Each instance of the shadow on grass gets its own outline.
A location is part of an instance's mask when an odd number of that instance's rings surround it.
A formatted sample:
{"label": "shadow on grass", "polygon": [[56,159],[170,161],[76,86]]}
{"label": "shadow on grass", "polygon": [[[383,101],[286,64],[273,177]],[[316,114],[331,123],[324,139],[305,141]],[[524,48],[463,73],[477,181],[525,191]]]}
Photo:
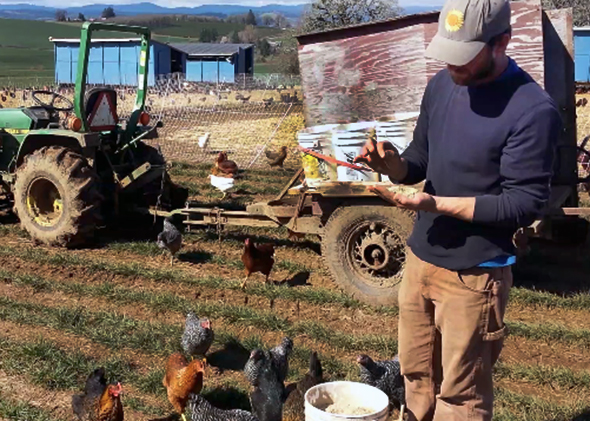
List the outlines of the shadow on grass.
{"label": "shadow on grass", "polygon": [[531,250],[528,255],[520,259],[513,268],[514,280],[514,285],[539,291],[567,296],[582,293],[589,293],[590,285],[588,281],[590,277],[590,246],[586,244],[579,246],[560,244],[542,240],[535,240],[530,243]]}
{"label": "shadow on grass", "polygon": [[194,264],[205,263],[210,262],[213,258],[213,254],[207,252],[201,251],[191,251],[184,253],[179,253],[177,256],[178,260]]}
{"label": "shadow on grass", "polygon": [[224,387],[205,391],[202,395],[212,405],[218,408],[226,410],[235,409],[241,409],[249,411],[251,410],[249,399],[248,395],[245,392],[232,387]]}
{"label": "shadow on grass", "polygon": [[307,283],[309,279],[311,274],[307,271],[303,272],[298,273],[292,277],[280,282],[280,285],[286,285],[290,287],[307,286],[312,284]]}
{"label": "shadow on grass", "polygon": [[243,370],[250,355],[250,351],[247,349],[240,343],[236,341],[231,341],[226,343],[223,348],[212,353],[207,356],[207,362],[212,366],[216,368],[221,372],[226,370],[235,371],[241,371]]}

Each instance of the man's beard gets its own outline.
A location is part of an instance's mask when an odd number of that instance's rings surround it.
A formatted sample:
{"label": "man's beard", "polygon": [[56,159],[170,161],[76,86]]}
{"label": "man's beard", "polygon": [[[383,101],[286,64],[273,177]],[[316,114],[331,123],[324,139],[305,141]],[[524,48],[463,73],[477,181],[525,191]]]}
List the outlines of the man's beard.
{"label": "man's beard", "polygon": [[481,83],[481,81],[485,80],[491,76],[494,72],[496,63],[495,59],[492,54],[486,66],[474,74],[468,73],[458,73],[455,71],[450,71],[451,77],[455,84],[462,86],[475,86]]}

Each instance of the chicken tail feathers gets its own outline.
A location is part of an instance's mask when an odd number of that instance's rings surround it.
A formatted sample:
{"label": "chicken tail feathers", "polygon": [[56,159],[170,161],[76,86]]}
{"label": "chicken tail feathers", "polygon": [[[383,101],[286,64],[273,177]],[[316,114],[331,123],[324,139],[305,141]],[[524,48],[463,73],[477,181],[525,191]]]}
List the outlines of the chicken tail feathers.
{"label": "chicken tail feathers", "polygon": [[323,375],[323,370],[320,362],[318,358],[317,352],[313,352],[310,357],[309,370],[310,374],[312,374],[314,378],[319,379],[321,379]]}

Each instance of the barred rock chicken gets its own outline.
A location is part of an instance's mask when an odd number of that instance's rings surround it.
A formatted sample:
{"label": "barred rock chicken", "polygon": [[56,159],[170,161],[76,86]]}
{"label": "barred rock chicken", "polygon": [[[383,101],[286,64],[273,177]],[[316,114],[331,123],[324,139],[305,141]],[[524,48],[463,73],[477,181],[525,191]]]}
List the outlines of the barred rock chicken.
{"label": "barred rock chicken", "polygon": [[276,368],[267,354],[259,348],[251,352],[250,357],[245,367],[245,371],[246,377],[254,388],[250,396],[250,401],[253,415],[260,421],[282,421],[283,395],[281,382],[280,384]]}
{"label": "barred rock chicken", "polygon": [[120,383],[113,385],[107,385],[105,375],[105,369],[101,367],[93,371],[89,376],[86,381],[84,393],[72,396],[72,408],[74,413],[80,421],[124,421],[124,414],[120,396],[122,389]]}
{"label": "barred rock chicken", "polygon": [[270,274],[274,265],[274,246],[271,244],[264,244],[256,245],[249,237],[245,241],[245,247],[241,259],[245,267],[246,277],[241,286],[244,290],[247,281],[251,274],[259,272],[266,276],[266,281],[268,284]]}
{"label": "barred rock chicken", "polygon": [[290,393],[285,402],[284,407],[284,413],[290,421],[304,421],[305,417],[304,412],[304,397],[306,392],[311,388],[323,382],[323,372],[322,367],[316,352],[313,352],[310,357],[309,366],[309,370],[301,380],[297,384],[295,389]]}
{"label": "barred rock chicken", "polygon": [[268,160],[269,165],[272,167],[278,166],[283,169],[284,160],[285,161],[287,157],[287,152],[288,148],[286,146],[282,146],[280,150],[280,152],[277,152],[265,151],[265,154]]}
{"label": "barred rock chicken", "polygon": [[180,250],[182,243],[182,235],[180,232],[172,222],[171,217],[167,217],[164,221],[163,231],[158,234],[157,239],[157,244],[159,248],[167,250],[171,255],[171,259],[170,264],[172,265],[175,254]]}
{"label": "barred rock chicken", "polygon": [[191,394],[189,398],[189,402],[188,406],[191,413],[190,421],[259,421],[250,412],[238,409],[228,410],[224,410],[217,408],[212,405],[203,397],[197,394]]}
{"label": "barred rock chicken", "polygon": [[400,364],[397,356],[391,360],[379,361],[374,361],[368,356],[363,354],[357,357],[357,361],[360,366],[360,376],[363,383],[376,387],[385,393],[389,397],[390,403],[400,409],[400,416],[399,421],[403,420],[403,416],[405,407],[405,392],[404,379],[400,371]]}
{"label": "barred rock chicken", "polygon": [[270,354],[272,361],[273,365],[275,366],[278,377],[279,382],[284,383],[285,380],[288,374],[289,367],[288,360],[289,356],[293,349],[293,342],[289,337],[284,337],[281,343],[275,347],[270,350]]}
{"label": "barred rock chicken", "polygon": [[184,412],[190,394],[198,394],[202,390],[205,366],[203,360],[195,359],[189,364],[185,357],[179,353],[175,353],[170,356],[166,365],[166,372],[162,382],[167,391],[168,400],[172,405],[177,413],[179,413],[184,421],[187,421]]}
{"label": "barred rock chicken", "polygon": [[217,160],[216,158],[215,166],[222,174],[236,176],[239,170],[237,164],[233,161],[229,160],[226,152],[223,151],[219,153]]}
{"label": "barred rock chicken", "polygon": [[186,316],[184,332],[182,336],[181,343],[182,347],[187,354],[193,357],[205,357],[206,354],[211,346],[214,339],[214,333],[212,329],[210,320],[206,318],[200,319],[197,316],[194,312],[190,311]]}

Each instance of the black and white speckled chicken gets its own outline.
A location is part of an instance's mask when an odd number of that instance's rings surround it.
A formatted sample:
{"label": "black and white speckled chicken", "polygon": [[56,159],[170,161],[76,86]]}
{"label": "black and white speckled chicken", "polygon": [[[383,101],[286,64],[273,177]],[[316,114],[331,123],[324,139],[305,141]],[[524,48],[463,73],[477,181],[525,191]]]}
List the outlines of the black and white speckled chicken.
{"label": "black and white speckled chicken", "polygon": [[181,343],[182,347],[187,354],[193,357],[200,357],[204,358],[206,354],[211,346],[214,339],[214,333],[212,329],[210,320],[207,318],[200,319],[194,312],[189,311],[186,317],[185,324],[185,329],[181,339]]}
{"label": "black and white speckled chicken", "polygon": [[171,255],[171,263],[172,265],[175,254],[180,250],[182,243],[182,235],[180,232],[172,222],[171,217],[167,217],[164,221],[163,231],[158,234],[157,239],[157,244],[159,248],[167,250]]}
{"label": "black and white speckled chicken", "polygon": [[363,354],[358,356],[357,362],[360,366],[360,378],[363,383],[376,387],[385,393],[389,398],[391,404],[400,410],[400,420],[403,420],[403,416],[405,407],[405,392],[404,379],[400,371],[400,366],[399,359],[396,355],[392,360],[376,361],[372,360],[369,356]]}
{"label": "black and white speckled chicken", "polygon": [[279,382],[276,368],[268,354],[260,349],[257,349],[251,352],[250,357],[245,368],[246,376],[254,388],[250,396],[250,401],[253,415],[260,421],[282,421],[283,397],[283,390],[282,383]]}
{"label": "black and white speckled chicken", "polygon": [[273,364],[276,368],[277,373],[279,382],[284,383],[288,373],[289,369],[288,359],[293,349],[293,342],[289,337],[284,337],[281,343],[275,347],[270,350],[270,354]]}
{"label": "black and white speckled chicken", "polygon": [[304,413],[305,409],[304,398],[306,392],[311,388],[323,382],[323,372],[322,367],[316,352],[313,352],[310,357],[309,370],[301,380],[296,384],[295,389],[291,391],[286,400],[284,406],[284,415],[291,421],[304,421],[305,417]]}
{"label": "black and white speckled chicken", "polygon": [[191,394],[189,398],[189,405],[188,405],[191,414],[190,421],[258,421],[258,419],[249,412],[244,410],[237,409],[229,410],[224,410],[217,408],[212,405],[203,397],[197,394]]}

